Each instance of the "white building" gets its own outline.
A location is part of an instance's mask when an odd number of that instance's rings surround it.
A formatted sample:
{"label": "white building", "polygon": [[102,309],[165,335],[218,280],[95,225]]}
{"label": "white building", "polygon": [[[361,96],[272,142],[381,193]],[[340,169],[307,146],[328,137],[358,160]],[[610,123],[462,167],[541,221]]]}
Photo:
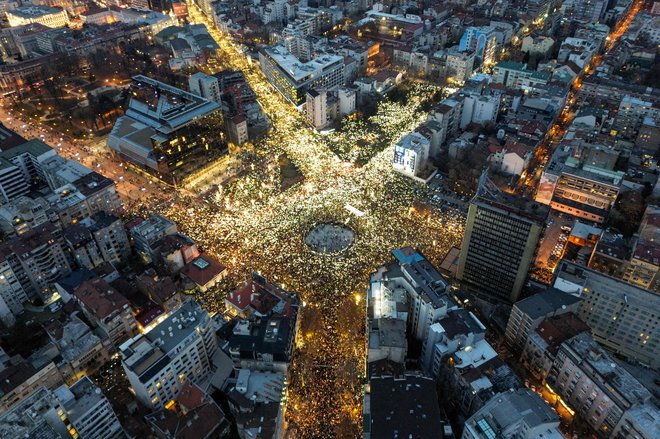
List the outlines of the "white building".
{"label": "white building", "polygon": [[552,38],[544,36],[535,37],[531,36],[526,36],[522,41],[521,51],[526,53],[533,54],[541,54],[543,55],[549,53],[552,48],[554,44],[554,40]]}
{"label": "white building", "polygon": [[479,410],[465,422],[462,439],[492,439],[496,438],[509,439],[560,439],[564,437],[559,429],[560,420],[557,414],[535,393],[527,389],[509,391],[495,395]]}
{"label": "white building", "polygon": [[433,377],[437,379],[444,362],[443,360],[457,352],[461,348],[473,345],[479,341],[484,339],[485,328],[481,322],[469,311],[461,309],[447,311],[447,315],[431,325],[423,346],[421,360],[423,369]]}
{"label": "white building", "polygon": [[34,23],[38,23],[51,28],[56,28],[65,26],[69,24],[69,19],[66,11],[59,7],[53,7],[41,5],[26,4],[7,12],[7,17],[10,27],[20,26]]}
{"label": "white building", "polygon": [[352,89],[344,87],[340,87],[337,92],[338,97],[339,101],[339,112],[341,117],[346,116],[351,114],[355,112],[356,108],[356,91]]}
{"label": "white building", "polygon": [[343,85],[345,80],[344,73],[344,57],[330,54],[322,54],[313,59],[303,62],[289,52],[282,46],[274,46],[260,50],[259,55],[260,68],[268,80],[279,92],[296,106],[300,106],[305,102],[306,92],[310,89],[319,87],[329,89]]}
{"label": "white building", "polygon": [[447,295],[448,284],[433,265],[419,252],[409,247],[405,247],[392,252],[397,261],[379,268],[379,270],[371,276],[368,294],[368,304],[373,307],[373,319],[390,318],[407,320],[410,333],[417,339],[422,341],[426,338],[431,324],[446,316],[448,310],[458,305]]}
{"label": "white building", "polygon": [[327,109],[327,91],[324,89],[311,89],[307,91],[306,98],[306,110],[307,120],[317,129],[322,129],[326,127],[329,121]]}
{"label": "white building", "polygon": [[427,164],[429,155],[430,145],[430,141],[418,132],[414,132],[405,136],[395,145],[394,149],[393,168],[397,171],[410,177],[420,177]]}
{"label": "white building", "polygon": [[66,412],[73,428],[80,438],[89,439],[107,439],[124,438],[125,434],[113,409],[109,402],[98,387],[85,375],[70,387],[62,386],[53,393]]}
{"label": "white building", "polygon": [[161,409],[178,394],[184,382],[188,380],[198,382],[206,377],[210,370],[212,357],[217,348],[217,342],[210,317],[206,311],[201,308],[199,304],[193,301],[187,301],[165,320],[146,333],[138,335],[122,344],[119,349],[122,357],[122,364],[135,395],[144,405],[153,410]]}
{"label": "white building", "polygon": [[442,147],[448,140],[452,140],[457,134],[459,129],[462,116],[463,106],[463,98],[459,96],[454,96],[445,99],[435,108],[431,112],[428,117],[428,121],[434,121],[438,123],[437,137],[438,141],[438,147]]}
{"label": "white building", "polygon": [[190,92],[197,95],[214,102],[220,103],[222,94],[220,88],[219,83],[217,78],[211,75],[208,75],[201,72],[197,72],[189,77],[189,88]]}
{"label": "white building", "polygon": [[472,75],[474,68],[475,54],[472,52],[460,52],[450,51],[446,57],[446,67],[448,78],[451,78],[451,82],[459,84],[463,84]]}
{"label": "white building", "polygon": [[461,119],[460,128],[463,129],[471,123],[485,124],[489,122],[495,122],[499,111],[500,99],[496,96],[466,95],[463,101],[463,109]]}
{"label": "white building", "polygon": [[23,303],[28,302],[28,297],[21,284],[17,276],[14,272],[9,262],[2,252],[0,252],[0,280],[0,318],[6,326],[11,326],[15,323],[15,316],[24,310]]}

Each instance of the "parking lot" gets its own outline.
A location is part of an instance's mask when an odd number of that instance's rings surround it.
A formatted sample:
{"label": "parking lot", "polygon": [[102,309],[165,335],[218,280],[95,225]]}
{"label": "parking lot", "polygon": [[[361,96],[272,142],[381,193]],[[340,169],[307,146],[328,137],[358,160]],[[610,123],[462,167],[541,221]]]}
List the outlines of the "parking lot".
{"label": "parking lot", "polygon": [[546,229],[537,254],[536,265],[542,267],[547,267],[554,268],[560,259],[566,245],[570,231],[575,222],[575,218],[569,215],[564,214],[551,210],[546,221]]}
{"label": "parking lot", "polygon": [[445,182],[446,178],[442,174],[438,173],[434,177],[428,184],[428,188],[432,191],[429,204],[446,212],[450,212],[453,210],[461,212],[467,212],[470,199],[467,194],[459,194],[446,187]]}

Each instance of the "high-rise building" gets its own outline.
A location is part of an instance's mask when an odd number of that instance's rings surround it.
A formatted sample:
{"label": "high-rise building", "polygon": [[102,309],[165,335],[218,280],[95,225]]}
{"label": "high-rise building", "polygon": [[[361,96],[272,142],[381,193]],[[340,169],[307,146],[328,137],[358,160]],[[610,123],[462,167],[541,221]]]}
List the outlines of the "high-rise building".
{"label": "high-rise building", "polygon": [[502,193],[488,179],[487,173],[483,173],[477,193],[470,203],[465,233],[460,256],[457,277],[468,290],[481,298],[496,302],[514,303],[518,298],[527,278],[528,271],[534,259],[538,243],[544,229],[544,222],[548,212],[547,207],[530,200]]}
{"label": "high-rise building", "polygon": [[139,401],[152,410],[162,409],[177,396],[186,381],[198,382],[206,377],[211,367],[211,358],[218,347],[212,322],[207,312],[201,308],[199,304],[193,301],[187,301],[167,318],[145,334],[140,334],[122,344],[119,349],[122,357],[122,365],[133,390]]}
{"label": "high-rise building", "polygon": [[86,375],[69,387],[62,386],[54,391],[56,398],[64,409],[72,427],[68,430],[72,436],[88,439],[117,439],[126,437],[122,427],[110,403],[97,386]]}

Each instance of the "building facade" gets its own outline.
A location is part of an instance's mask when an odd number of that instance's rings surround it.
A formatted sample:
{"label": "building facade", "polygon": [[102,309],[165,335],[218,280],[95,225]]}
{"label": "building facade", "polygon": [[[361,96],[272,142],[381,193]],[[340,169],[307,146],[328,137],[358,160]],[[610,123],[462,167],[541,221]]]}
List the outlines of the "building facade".
{"label": "building facade", "polygon": [[146,333],[137,336],[121,345],[119,349],[122,357],[122,365],[133,390],[138,400],[151,410],[161,409],[177,396],[185,381],[197,382],[207,376],[211,367],[211,359],[217,348],[217,341],[210,316],[196,302],[187,301],[165,320]]}
{"label": "building facade", "polygon": [[487,189],[487,177],[483,176],[476,196],[470,203],[465,233],[458,266],[457,277],[468,289],[481,298],[497,302],[514,303],[518,298],[527,278],[528,271],[534,259],[538,243],[544,229],[544,222],[548,211],[546,207],[531,201],[501,193],[497,188]]}

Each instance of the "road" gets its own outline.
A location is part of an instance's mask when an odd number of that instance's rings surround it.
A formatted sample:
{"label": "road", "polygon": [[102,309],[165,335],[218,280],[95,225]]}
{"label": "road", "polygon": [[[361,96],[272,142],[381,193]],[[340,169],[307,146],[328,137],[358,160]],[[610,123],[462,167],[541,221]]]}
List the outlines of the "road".
{"label": "road", "polygon": [[[534,157],[522,174],[514,190],[521,195],[529,189],[535,190],[541,177],[542,169],[551,157],[570,125],[579,107],[578,97],[583,79],[582,73],[574,81],[569,92],[565,105],[553,126],[547,132],[545,137],[536,149]],[[644,4],[644,0],[635,0],[627,15],[613,31],[608,36],[602,53],[594,56],[583,70],[585,76],[593,74],[601,62],[603,57],[608,55],[614,48]]]}
{"label": "road", "polygon": [[126,171],[128,164],[116,159],[112,158],[106,144],[107,136],[97,137],[81,140],[58,132],[39,121],[31,120],[25,115],[6,108],[4,104],[0,104],[0,122],[26,139],[39,138],[56,150],[60,156],[77,161],[114,181],[122,198],[129,201],[136,201],[146,198],[161,199],[166,194],[172,192],[171,188],[148,176],[133,172]]}

